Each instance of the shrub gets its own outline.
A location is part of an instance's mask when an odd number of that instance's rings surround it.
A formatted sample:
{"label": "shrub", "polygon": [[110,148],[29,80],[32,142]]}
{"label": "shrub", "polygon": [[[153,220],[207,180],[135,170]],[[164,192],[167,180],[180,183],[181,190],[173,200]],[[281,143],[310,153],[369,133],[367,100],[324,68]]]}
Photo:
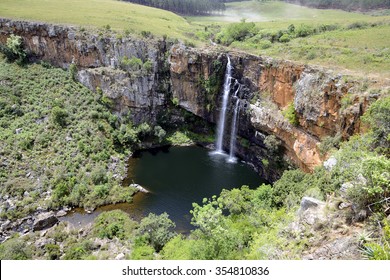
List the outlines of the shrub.
{"label": "shrub", "polygon": [[91,179],[93,183],[94,184],[96,185],[103,184],[107,183],[108,179],[106,173],[107,173],[106,169],[102,166],[97,166],[92,170],[91,175]]}
{"label": "shrub", "polygon": [[51,119],[53,123],[58,125],[62,127],[66,126],[67,122],[68,112],[64,109],[61,108],[57,106],[56,106],[52,108],[51,113]]}
{"label": "shrub", "polygon": [[217,35],[217,41],[218,41],[223,44],[228,45],[229,45],[235,41],[243,41],[253,36],[257,33],[257,29],[254,23],[253,22],[249,23],[243,21],[239,23],[234,23],[227,26],[227,28]]}
{"label": "shrub", "polygon": [[133,57],[129,58],[126,56],[125,55],[122,59],[121,64],[121,68],[125,70],[131,69],[129,70],[137,71],[142,69],[143,64],[142,60],[136,57]]}
{"label": "shrub", "polygon": [[303,24],[301,24],[297,29],[296,27],[295,33],[297,37],[306,37],[313,34],[314,32],[313,28],[310,27],[310,26]]}
{"label": "shrub", "polygon": [[176,234],[171,230],[176,226],[169,218],[168,214],[164,213],[160,215],[156,215],[151,212],[149,215],[141,220],[140,225],[138,230],[138,234],[145,237],[149,244],[158,252],[162,249],[165,244]]}
{"label": "shrub", "polygon": [[151,72],[153,68],[153,64],[151,60],[147,60],[143,65],[143,70],[144,68],[147,72]]}
{"label": "shrub", "polygon": [[121,240],[125,240],[131,238],[132,234],[136,227],[137,223],[130,219],[129,215],[124,212],[120,210],[112,210],[114,211],[104,212],[97,217],[94,222],[93,227],[93,233],[100,238],[105,238],[112,239],[116,237]]}
{"label": "shrub", "polygon": [[288,105],[288,106],[283,112],[284,117],[288,120],[291,125],[297,126],[299,123],[299,119],[297,115],[295,109],[294,104],[293,102]]}
{"label": "shrub", "polygon": [[19,64],[23,64],[25,61],[26,57],[26,53],[23,47],[23,42],[22,37],[21,37],[17,35],[11,34],[9,38],[7,39],[6,46],[0,46],[0,50],[6,57],[9,62],[13,62],[15,61]]}
{"label": "shrub", "polygon": [[276,138],[277,137],[273,135],[269,135],[265,137],[264,142],[265,145],[270,152],[273,153],[273,154],[278,152],[281,144],[281,142],[280,140]]}
{"label": "shrub", "polygon": [[76,65],[73,63],[71,64],[70,64],[69,68],[69,72],[70,78],[74,81],[78,80],[77,79],[77,74],[78,70]]}
{"label": "shrub", "polygon": [[165,138],[166,134],[166,131],[160,126],[155,126],[154,129],[154,135],[158,138],[159,142],[163,142],[161,141]]}
{"label": "shrub", "polygon": [[367,112],[362,119],[365,122],[369,124],[371,129],[371,135],[373,139],[373,143],[374,147],[384,152],[385,154],[389,154],[390,144],[390,97],[388,96],[378,100],[373,104],[370,107]]}
{"label": "shrub", "polygon": [[60,258],[61,254],[60,250],[60,246],[55,244],[46,244],[45,246],[45,250],[48,256],[48,259],[51,260],[58,260]]}
{"label": "shrub", "polygon": [[279,38],[279,42],[286,43],[290,41],[291,39],[291,38],[288,34],[284,34]]}

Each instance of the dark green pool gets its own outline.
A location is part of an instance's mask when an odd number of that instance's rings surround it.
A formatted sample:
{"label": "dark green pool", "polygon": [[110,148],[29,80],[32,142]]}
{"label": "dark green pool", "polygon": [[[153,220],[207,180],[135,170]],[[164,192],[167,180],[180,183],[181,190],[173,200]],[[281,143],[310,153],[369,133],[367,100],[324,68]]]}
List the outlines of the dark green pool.
{"label": "dark green pool", "polygon": [[113,209],[121,209],[130,214],[133,218],[138,219],[151,213],[160,214],[166,211],[172,220],[176,223],[178,231],[188,231],[192,228],[190,223],[191,219],[190,211],[194,202],[201,204],[203,198],[220,194],[222,189],[230,189],[247,185],[254,189],[266,181],[261,178],[246,164],[242,162],[232,163],[227,162],[227,156],[221,155],[214,155],[204,148],[191,146],[192,147],[169,147],[137,152],[134,157],[129,160],[129,172],[125,184],[136,183],[149,190],[150,194],[137,194],[134,198],[134,204],[122,204],[100,208],[91,215],[80,217],[81,213],[76,213],[67,217],[68,221],[75,223],[80,221],[84,224],[86,219],[91,220],[101,212]]}

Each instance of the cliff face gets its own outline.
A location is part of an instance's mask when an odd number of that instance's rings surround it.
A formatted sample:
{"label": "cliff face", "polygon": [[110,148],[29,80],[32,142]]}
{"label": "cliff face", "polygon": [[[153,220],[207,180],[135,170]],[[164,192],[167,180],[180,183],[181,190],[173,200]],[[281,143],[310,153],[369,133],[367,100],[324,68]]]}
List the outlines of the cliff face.
{"label": "cliff face", "polygon": [[[249,149],[238,149],[242,157],[249,158],[259,166],[263,166],[261,158],[268,157],[271,161],[273,156],[265,150],[264,140],[267,135],[274,135],[281,141],[284,152],[297,165],[307,171],[312,170],[322,162],[323,158],[319,151],[318,146],[321,140],[328,136],[332,137],[339,133],[344,139],[359,131],[360,127],[359,117],[363,114],[368,102],[365,97],[352,100],[342,109],[342,101],[349,93],[358,91],[358,83],[345,81],[342,76],[307,66],[250,55],[243,53],[231,52],[229,54],[234,68],[232,77],[241,85],[238,96],[241,100],[241,105],[239,127],[239,135],[249,140],[251,144]],[[224,74],[215,69],[216,64],[226,65],[227,55],[210,49],[200,52],[194,49],[187,49],[182,46],[174,46],[171,51],[170,61],[173,97],[178,99],[180,105],[193,113],[215,123],[218,114],[221,101],[221,92],[210,92],[210,83],[222,84]],[[297,124],[291,124],[283,114],[289,106],[294,106]],[[232,104],[230,104],[230,116],[232,109]],[[209,108],[215,108],[210,113]]]}
{"label": "cliff face", "polygon": [[[168,97],[188,111],[214,124],[218,118],[221,104],[221,92],[227,60],[227,55],[215,49],[189,49],[181,45],[175,45],[169,50],[166,42],[153,39],[122,37],[109,33],[97,35],[73,28],[39,23],[33,23],[0,19],[0,43],[5,43],[10,34],[20,35],[32,60],[42,60],[66,69],[73,63],[78,67],[78,80],[92,90],[101,89],[105,96],[112,100],[112,108],[119,116],[130,115],[134,123],[149,122],[156,122],[160,112],[166,111]],[[308,172],[323,161],[318,148],[320,140],[327,136],[334,136],[339,133],[345,138],[359,131],[360,127],[359,119],[368,103],[366,98],[356,98],[342,106],[343,101],[352,92],[358,92],[358,83],[348,81],[342,77],[323,70],[292,63],[231,51],[230,56],[234,67],[233,74],[234,82],[232,87],[239,85],[240,110],[238,132],[237,151],[239,155],[252,164],[267,178],[272,180],[278,177],[276,170],[286,158]],[[268,148],[264,141],[270,135],[274,135],[278,141],[278,156]],[[295,109],[296,124],[291,124],[282,113],[293,105]],[[228,119],[232,116],[233,101],[229,106]]]}
{"label": "cliff face", "polygon": [[77,28],[60,26],[41,23],[35,23],[0,19],[0,43],[5,43],[10,34],[15,34],[23,37],[23,42],[29,56],[33,60],[48,62],[53,65],[67,69],[73,62],[78,68],[78,80],[93,91],[99,88],[110,98],[114,101],[113,108],[119,115],[126,115],[130,110],[134,122],[138,123],[144,121],[155,120],[157,112],[165,105],[165,92],[168,91],[167,76],[168,67],[164,66],[166,49],[165,41],[151,40],[143,40],[135,38],[122,38],[109,33],[99,34],[88,33]]}

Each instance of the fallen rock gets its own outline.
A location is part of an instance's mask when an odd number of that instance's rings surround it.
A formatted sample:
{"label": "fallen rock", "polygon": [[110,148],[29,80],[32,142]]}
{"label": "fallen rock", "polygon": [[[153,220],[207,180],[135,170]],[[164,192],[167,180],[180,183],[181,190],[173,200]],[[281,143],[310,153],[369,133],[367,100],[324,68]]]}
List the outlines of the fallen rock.
{"label": "fallen rock", "polygon": [[33,226],[33,231],[38,231],[49,228],[53,226],[59,222],[59,221],[53,212],[45,212],[47,213],[42,213],[38,215],[38,216],[35,220]]}
{"label": "fallen rock", "polygon": [[131,184],[130,187],[134,187],[135,188],[140,192],[144,193],[148,193],[150,192],[141,186],[137,184]]}

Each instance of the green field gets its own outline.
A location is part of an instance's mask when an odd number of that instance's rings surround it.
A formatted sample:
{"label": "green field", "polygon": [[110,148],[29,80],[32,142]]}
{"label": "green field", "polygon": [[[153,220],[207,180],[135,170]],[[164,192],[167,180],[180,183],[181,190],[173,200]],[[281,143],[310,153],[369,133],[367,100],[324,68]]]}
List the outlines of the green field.
{"label": "green field", "polygon": [[189,28],[189,24],[181,17],[170,12],[157,9],[114,0],[0,0],[0,16],[2,17],[58,23],[77,25],[85,27],[96,27],[100,28],[109,24],[112,29],[119,30],[149,31],[155,34],[160,35],[168,34],[173,37],[183,38],[183,32]]}

